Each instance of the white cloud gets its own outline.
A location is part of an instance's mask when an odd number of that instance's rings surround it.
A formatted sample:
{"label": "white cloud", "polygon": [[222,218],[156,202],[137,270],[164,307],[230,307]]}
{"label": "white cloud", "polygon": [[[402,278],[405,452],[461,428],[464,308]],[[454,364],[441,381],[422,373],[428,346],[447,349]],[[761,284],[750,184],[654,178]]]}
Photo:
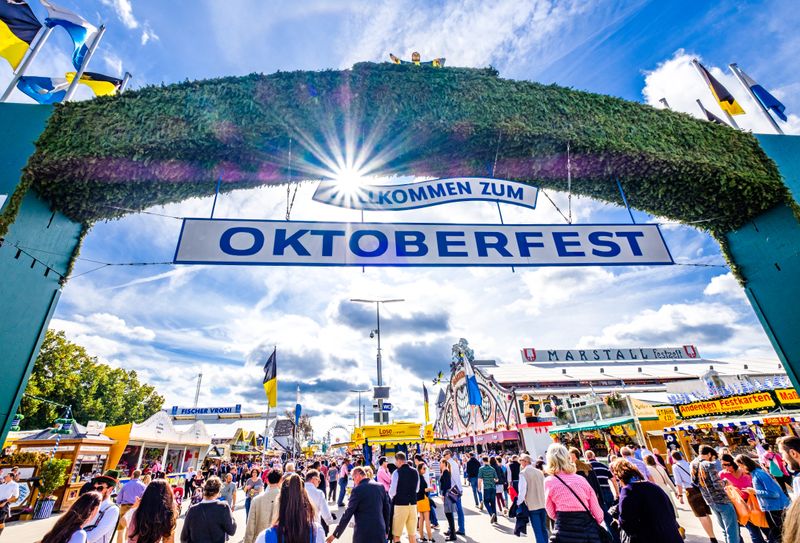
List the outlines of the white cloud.
{"label": "white cloud", "polygon": [[120,21],[129,29],[134,29],[139,28],[140,24],[133,14],[133,8],[131,0],[101,0],[101,3],[106,6],[112,7],[116,13]]}
{"label": "white cloud", "polygon": [[702,293],[708,296],[717,296],[735,299],[746,300],[746,296],[742,287],[731,272],[713,277]]}
{"label": "white cloud", "polygon": [[123,72],[123,63],[122,59],[111,50],[102,50],[102,58],[108,69],[111,75],[121,76]]}
{"label": "white cloud", "polygon": [[[660,63],[654,70],[645,72],[645,84],[642,93],[646,102],[655,107],[664,107],[658,102],[662,98],[666,98],[671,109],[689,114],[697,118],[706,119],[695,100],[700,99],[707,109],[723,120],[727,120],[724,113],[716,102],[708,87],[692,64],[692,59],[697,58],[734,96],[747,114],[734,117],[735,121],[743,129],[759,133],[775,134],[775,130],[763,116],[758,106],[728,69],[723,70],[718,67],[707,64],[699,55],[679,49],[672,57]],[[787,123],[777,121],[786,134],[800,134],[800,116],[789,114]],[[785,88],[779,94],[783,95],[795,89]]]}
{"label": "white cloud", "polygon": [[158,35],[152,29],[149,24],[145,23],[144,28],[142,32],[140,41],[141,45],[145,45],[151,41],[157,41],[160,39]]}

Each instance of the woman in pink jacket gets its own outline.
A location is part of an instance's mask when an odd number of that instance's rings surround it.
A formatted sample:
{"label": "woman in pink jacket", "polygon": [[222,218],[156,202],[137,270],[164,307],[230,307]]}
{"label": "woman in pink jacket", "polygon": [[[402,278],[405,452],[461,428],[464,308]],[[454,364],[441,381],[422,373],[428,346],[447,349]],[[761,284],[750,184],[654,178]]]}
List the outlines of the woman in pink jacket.
{"label": "woman in pink jacket", "polygon": [[388,462],[385,456],[381,456],[378,461],[379,468],[377,472],[376,477],[377,481],[384,486],[385,489],[388,493],[391,483],[392,476],[388,469]]}

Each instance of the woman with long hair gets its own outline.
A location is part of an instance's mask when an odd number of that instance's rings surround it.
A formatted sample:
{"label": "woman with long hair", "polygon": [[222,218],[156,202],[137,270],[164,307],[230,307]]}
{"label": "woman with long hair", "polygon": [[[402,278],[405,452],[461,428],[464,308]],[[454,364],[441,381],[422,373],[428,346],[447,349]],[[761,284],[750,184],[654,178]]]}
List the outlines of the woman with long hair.
{"label": "woman with long hair", "polygon": [[746,493],[755,495],[761,510],[765,513],[768,526],[766,535],[768,543],[776,543],[780,541],[784,517],[784,510],[790,505],[790,501],[783,491],[779,483],[754,460],[748,456],[739,454],[734,461],[752,478],[752,487],[743,488]]}
{"label": "woman with long hair", "polygon": [[448,525],[448,531],[444,534],[447,542],[452,541],[457,541],[456,534],[455,520],[454,515],[457,511],[456,498],[451,495],[450,490],[452,487],[452,476],[450,462],[443,460],[440,464],[441,472],[439,480],[439,490],[442,497],[444,510]]}
{"label": "woman with long hair", "polygon": [[[171,543],[174,539],[174,534],[178,512],[172,489],[165,479],[155,479],[147,486],[136,508],[130,510],[125,516],[127,524],[127,543]],[[140,523],[137,519],[141,519]]]}
{"label": "woman with long hair", "polygon": [[314,521],[315,512],[314,507],[305,489],[303,481],[300,476],[295,473],[287,473],[281,484],[278,502],[278,511],[277,522],[271,527],[261,532],[255,539],[255,543],[324,543],[325,537],[322,527]]}
{"label": "woman with long hair", "polygon": [[223,501],[219,500],[222,483],[218,477],[212,476],[205,481],[203,488],[203,497],[202,501],[191,506],[185,516],[180,539],[181,543],[223,543],[228,540],[228,536],[233,536],[236,531],[236,524],[231,514],[230,507]]}
{"label": "woman with long hair", "polygon": [[[418,530],[420,537],[418,541],[425,543],[433,540],[430,516],[431,507],[428,499],[428,495],[433,489],[430,485],[427,474],[428,468],[424,462],[417,467],[418,475],[417,502],[418,522]],[[423,535],[427,532],[427,538]]]}
{"label": "woman with long hair", "polygon": [[490,466],[496,471],[498,482],[495,488],[496,496],[495,495],[496,503],[496,510],[502,512],[506,507],[504,496],[504,484],[506,481],[506,476],[501,463],[502,459],[499,457],[490,457]]}
{"label": "woman with long hair", "polygon": [[103,499],[101,494],[95,491],[91,491],[82,495],[75,501],[67,512],[61,516],[53,527],[43,538],[41,543],[87,543],[87,532],[83,529],[95,516]]}

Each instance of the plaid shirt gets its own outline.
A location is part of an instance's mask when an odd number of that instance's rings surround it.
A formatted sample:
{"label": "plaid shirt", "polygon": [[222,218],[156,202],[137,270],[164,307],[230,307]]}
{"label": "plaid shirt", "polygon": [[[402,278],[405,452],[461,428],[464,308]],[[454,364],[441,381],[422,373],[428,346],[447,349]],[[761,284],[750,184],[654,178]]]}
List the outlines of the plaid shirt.
{"label": "plaid shirt", "polygon": [[719,463],[700,459],[692,462],[692,478],[699,488],[703,497],[707,503],[718,505],[729,504],[731,503],[724,489],[724,484],[719,475],[720,469]]}

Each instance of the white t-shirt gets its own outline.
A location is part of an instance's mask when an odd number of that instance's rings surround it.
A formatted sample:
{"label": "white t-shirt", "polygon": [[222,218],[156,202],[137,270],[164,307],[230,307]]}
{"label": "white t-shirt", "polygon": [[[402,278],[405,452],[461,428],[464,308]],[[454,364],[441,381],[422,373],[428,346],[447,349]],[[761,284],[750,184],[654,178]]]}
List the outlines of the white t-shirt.
{"label": "white t-shirt", "polygon": [[11,482],[5,483],[0,484],[0,501],[4,501],[9,499],[13,497],[19,497],[19,484],[12,480]]}
{"label": "white t-shirt", "polygon": [[70,538],[67,543],[87,543],[87,533],[82,529],[77,530],[79,531],[74,532]]}

